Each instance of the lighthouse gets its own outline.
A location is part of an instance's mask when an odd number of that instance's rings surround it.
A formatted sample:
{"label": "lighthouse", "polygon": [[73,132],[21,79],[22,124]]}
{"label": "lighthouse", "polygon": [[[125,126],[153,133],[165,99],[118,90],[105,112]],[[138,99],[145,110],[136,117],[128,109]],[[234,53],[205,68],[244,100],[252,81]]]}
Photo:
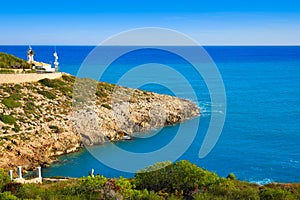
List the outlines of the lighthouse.
{"label": "lighthouse", "polygon": [[35,65],[33,65],[34,63],[34,55],[35,55],[33,50],[32,49],[30,45],[29,48],[27,52],[27,58],[28,58],[27,62],[33,66]]}
{"label": "lighthouse", "polygon": [[56,51],[55,51],[53,55],[54,55],[55,61],[54,60],[55,71],[58,72],[59,71],[58,66],[59,64],[58,59],[58,55]]}

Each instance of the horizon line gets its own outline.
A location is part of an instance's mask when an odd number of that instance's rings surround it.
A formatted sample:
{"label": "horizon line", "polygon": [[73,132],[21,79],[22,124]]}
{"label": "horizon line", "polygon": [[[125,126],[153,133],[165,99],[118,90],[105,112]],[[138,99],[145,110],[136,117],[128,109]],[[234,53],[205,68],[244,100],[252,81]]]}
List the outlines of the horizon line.
{"label": "horizon line", "polygon": [[119,47],[134,46],[168,46],[172,47],[172,46],[176,47],[180,46],[187,47],[191,47],[196,46],[194,47],[201,46],[208,46],[206,47],[214,46],[218,47],[225,46],[248,46],[255,46],[259,47],[260,46],[264,47],[269,46],[275,46],[273,47],[280,46],[300,46],[300,44],[216,44],[192,45],[151,45],[147,44],[133,45],[111,45],[93,44],[29,44],[0,44],[0,46],[96,46],[94,47],[99,46],[116,47],[121,46]]}

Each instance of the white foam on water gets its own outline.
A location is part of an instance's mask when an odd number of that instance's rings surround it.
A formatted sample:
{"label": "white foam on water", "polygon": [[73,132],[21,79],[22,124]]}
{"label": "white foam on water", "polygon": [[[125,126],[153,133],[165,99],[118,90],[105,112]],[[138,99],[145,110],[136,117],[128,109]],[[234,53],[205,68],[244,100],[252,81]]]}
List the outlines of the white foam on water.
{"label": "white foam on water", "polygon": [[264,178],[266,179],[256,181],[252,180],[248,181],[251,183],[255,183],[261,186],[275,182],[271,179],[267,178]]}

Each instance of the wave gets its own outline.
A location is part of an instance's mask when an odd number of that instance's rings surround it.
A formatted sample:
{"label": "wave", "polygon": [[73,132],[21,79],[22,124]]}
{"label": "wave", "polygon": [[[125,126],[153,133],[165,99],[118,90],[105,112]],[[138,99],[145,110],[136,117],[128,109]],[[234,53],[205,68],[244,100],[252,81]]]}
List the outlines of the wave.
{"label": "wave", "polygon": [[[201,117],[207,117],[211,116],[212,113],[224,114],[223,109],[222,110],[223,106],[222,104],[211,104],[211,102],[207,101],[202,101],[204,102],[200,101],[202,102],[198,102],[198,105],[200,109]],[[213,106],[214,110],[212,110],[212,108]]]}
{"label": "wave", "polygon": [[267,178],[264,178],[266,179],[255,181],[256,180],[251,180],[248,182],[253,183],[260,185],[261,186],[275,182],[271,179]]}

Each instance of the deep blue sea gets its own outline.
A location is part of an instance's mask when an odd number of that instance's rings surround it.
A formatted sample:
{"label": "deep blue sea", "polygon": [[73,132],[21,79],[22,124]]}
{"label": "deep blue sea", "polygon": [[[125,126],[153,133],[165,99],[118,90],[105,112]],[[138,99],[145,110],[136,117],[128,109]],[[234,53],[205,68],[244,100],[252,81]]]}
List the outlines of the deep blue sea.
{"label": "deep blue sea", "polygon": [[[160,63],[171,66],[185,75],[195,89],[198,99],[190,99],[199,105],[201,112],[199,127],[196,138],[188,149],[178,160],[186,159],[199,166],[214,172],[221,176],[226,176],[230,173],[234,173],[238,179],[256,182],[262,184],[274,181],[279,182],[300,182],[300,47],[245,47],[241,46],[233,47],[223,47],[212,46],[204,47],[215,63],[223,79],[226,91],[227,101],[226,121],[221,136],[213,149],[205,158],[199,159],[198,154],[211,118],[211,105],[209,93],[206,84],[191,68],[189,64],[174,55],[148,48],[125,55],[118,59],[100,80],[109,82],[116,83],[123,73],[129,70],[134,66],[147,63]],[[133,174],[121,172],[110,168],[99,162],[86,149],[82,151],[60,157],[59,162],[48,168],[43,169],[43,176],[66,176],[77,177],[86,176],[91,169],[95,169],[95,173],[99,173],[109,177],[132,177]],[[140,138],[130,141],[116,143],[120,148],[135,152],[146,152],[161,148],[174,138],[179,126],[189,127],[193,120],[175,126],[165,127],[157,134],[148,138]],[[59,53],[60,70],[75,75],[89,52],[93,50],[94,46],[57,46],[55,50]],[[164,81],[165,86],[154,84],[148,84],[141,88],[164,94],[174,95],[171,90],[166,87],[171,85],[181,88],[176,79],[168,79]],[[39,61],[52,62],[54,47],[50,46],[32,46],[36,54],[35,59]],[[27,46],[0,46],[0,51],[11,53],[19,57],[26,59]],[[92,150],[101,154],[113,153],[110,143],[93,147]],[[181,90],[183,98],[186,90]],[[107,52],[114,50],[106,47]]]}

